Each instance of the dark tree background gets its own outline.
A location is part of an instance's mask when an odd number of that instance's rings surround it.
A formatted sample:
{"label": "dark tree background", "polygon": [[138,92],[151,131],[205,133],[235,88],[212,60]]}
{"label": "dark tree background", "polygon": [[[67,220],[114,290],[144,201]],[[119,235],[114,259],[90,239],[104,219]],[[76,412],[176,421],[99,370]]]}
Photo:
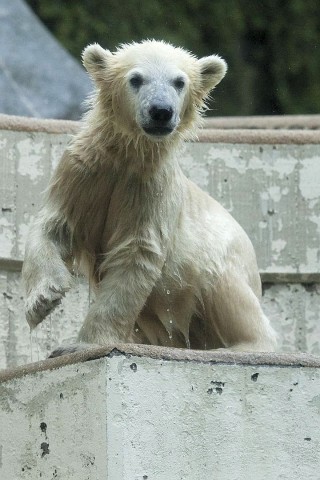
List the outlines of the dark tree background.
{"label": "dark tree background", "polygon": [[297,114],[320,112],[320,0],[175,0],[150,0],[143,2],[132,0],[26,0],[51,31],[78,60],[82,50],[88,43],[97,42],[106,48],[113,50],[119,44],[147,38],[163,39],[186,48],[199,56],[217,53],[225,58],[229,66],[227,77],[217,89],[211,106],[213,113],[220,115]]}

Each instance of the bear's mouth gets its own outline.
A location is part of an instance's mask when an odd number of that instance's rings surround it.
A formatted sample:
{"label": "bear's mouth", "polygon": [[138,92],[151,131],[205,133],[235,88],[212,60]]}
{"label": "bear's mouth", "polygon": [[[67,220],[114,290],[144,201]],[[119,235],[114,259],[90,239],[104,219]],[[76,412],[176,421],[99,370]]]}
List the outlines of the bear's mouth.
{"label": "bear's mouth", "polygon": [[143,127],[143,129],[148,135],[153,136],[161,137],[164,136],[171,134],[173,132],[174,128],[167,126],[153,126],[151,127]]}

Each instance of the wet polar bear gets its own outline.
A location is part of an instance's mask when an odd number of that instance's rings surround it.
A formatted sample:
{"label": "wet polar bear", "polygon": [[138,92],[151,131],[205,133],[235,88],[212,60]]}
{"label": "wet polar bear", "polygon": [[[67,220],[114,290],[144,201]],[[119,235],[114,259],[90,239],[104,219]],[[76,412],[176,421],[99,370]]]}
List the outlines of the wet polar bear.
{"label": "wet polar bear", "polygon": [[113,54],[96,44],[88,46],[83,53],[83,64],[96,84],[96,92],[79,132],[66,150],[51,180],[44,205],[32,228],[27,242],[23,273],[26,290],[26,316],[31,329],[40,323],[59,303],[72,284],[72,264],[77,263],[96,287],[96,300],[91,306],[79,334],[79,343],[58,348],[52,355],[59,355],[82,349],[89,344],[104,344],[130,342],[169,346],[213,349],[222,347],[242,351],[273,351],[275,344],[275,335],[260,306],[261,285],[254,250],[246,234],[224,208],[185,177],[179,166],[176,155],[183,141],[194,136],[209,93],[223,78],[227,69],[225,61],[215,55],[199,59],[181,49],[156,40],[122,46]]}

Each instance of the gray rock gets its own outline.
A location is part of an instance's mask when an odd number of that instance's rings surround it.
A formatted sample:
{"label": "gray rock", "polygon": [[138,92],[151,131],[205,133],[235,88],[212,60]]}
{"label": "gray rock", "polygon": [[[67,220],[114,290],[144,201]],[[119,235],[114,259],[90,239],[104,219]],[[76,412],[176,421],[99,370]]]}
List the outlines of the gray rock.
{"label": "gray rock", "polygon": [[0,0],[0,113],[45,118],[78,119],[84,110],[83,102],[92,88],[89,78],[79,63],[63,48],[22,0]]}

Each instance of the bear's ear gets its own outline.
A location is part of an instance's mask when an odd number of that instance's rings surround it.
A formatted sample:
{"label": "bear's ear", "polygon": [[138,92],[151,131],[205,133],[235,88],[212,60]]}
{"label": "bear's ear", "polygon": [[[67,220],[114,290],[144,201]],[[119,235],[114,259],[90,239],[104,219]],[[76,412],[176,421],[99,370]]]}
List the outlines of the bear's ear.
{"label": "bear's ear", "polygon": [[83,64],[91,77],[96,81],[103,80],[103,74],[108,66],[108,61],[112,56],[111,52],[102,48],[99,44],[95,43],[87,46],[82,53],[82,58]]}
{"label": "bear's ear", "polygon": [[227,71],[227,65],[225,61],[217,55],[211,55],[213,56],[204,57],[198,60],[198,64],[200,69],[202,84],[205,93],[208,93],[212,89],[222,80],[225,75]]}

